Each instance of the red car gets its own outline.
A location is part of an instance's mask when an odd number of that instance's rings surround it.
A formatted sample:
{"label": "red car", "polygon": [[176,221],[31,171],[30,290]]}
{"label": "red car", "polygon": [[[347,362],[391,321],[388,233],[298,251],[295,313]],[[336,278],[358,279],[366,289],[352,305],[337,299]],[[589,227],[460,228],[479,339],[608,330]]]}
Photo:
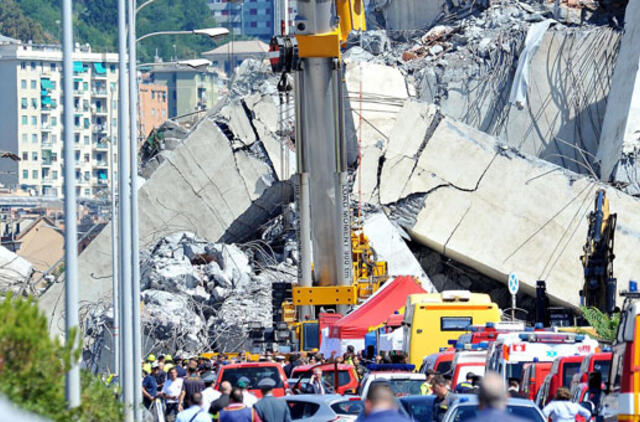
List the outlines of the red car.
{"label": "red car", "polygon": [[301,382],[302,383],[309,380],[315,367],[320,368],[323,372],[322,376],[324,383],[335,387],[337,381],[336,393],[343,395],[347,393],[355,394],[359,384],[359,380],[354,366],[346,364],[337,364],[337,380],[335,376],[336,372],[336,368],[335,364],[326,364],[322,365],[303,365],[295,367],[292,372],[291,377],[293,379],[303,378]]}
{"label": "red car", "polygon": [[262,394],[258,386],[259,381],[265,378],[270,378],[274,380],[276,384],[272,394],[277,397],[285,396],[289,388],[286,376],[281,366],[272,362],[250,362],[246,363],[232,364],[220,367],[215,387],[219,391],[220,385],[224,380],[230,382],[233,387],[237,386],[238,381],[242,378],[248,379],[248,390],[257,397],[261,398]]}
{"label": "red car", "polygon": [[523,373],[520,390],[523,395],[530,400],[534,400],[538,391],[544,382],[551,369],[552,363],[550,362],[533,362],[531,363],[526,363],[523,367]]}

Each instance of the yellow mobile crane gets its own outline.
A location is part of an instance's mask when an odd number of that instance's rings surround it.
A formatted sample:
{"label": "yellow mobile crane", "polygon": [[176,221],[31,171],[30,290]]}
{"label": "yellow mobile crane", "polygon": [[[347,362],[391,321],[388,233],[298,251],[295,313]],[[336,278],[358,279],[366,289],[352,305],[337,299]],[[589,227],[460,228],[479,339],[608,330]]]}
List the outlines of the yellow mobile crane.
{"label": "yellow mobile crane", "polygon": [[[274,72],[283,73],[278,87],[282,96],[293,90],[295,97],[295,137],[297,172],[296,176],[295,197],[299,219],[297,234],[299,253],[298,285],[292,288],[291,300],[282,303],[282,323],[294,330],[301,349],[308,349],[318,342],[306,340],[304,335],[318,337],[316,307],[335,308],[336,312],[343,313],[372,294],[388,279],[386,263],[379,261],[360,227],[352,228],[347,163],[343,85],[343,68],[341,52],[351,31],[362,31],[366,29],[364,4],[362,0],[298,0],[297,15],[294,23],[295,33],[293,37],[286,34],[287,24],[283,22],[283,35],[272,38],[270,46],[270,61]],[[276,333],[285,331],[283,325],[277,325]]]}

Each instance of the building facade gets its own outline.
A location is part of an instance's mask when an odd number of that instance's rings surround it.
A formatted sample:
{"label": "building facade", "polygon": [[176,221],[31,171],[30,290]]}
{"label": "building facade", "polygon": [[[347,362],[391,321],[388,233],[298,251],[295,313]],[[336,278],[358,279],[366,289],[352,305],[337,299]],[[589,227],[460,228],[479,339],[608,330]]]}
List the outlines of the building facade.
{"label": "building facade", "polygon": [[[281,0],[208,0],[208,4],[217,23],[230,29],[233,28],[234,34],[259,38],[265,42],[269,42],[273,35],[281,33],[280,24],[281,19],[280,14]],[[295,14],[295,1],[289,0],[289,23],[292,27]]]}
{"label": "building facade", "polygon": [[[15,152],[21,159],[17,164],[8,160],[0,160],[0,182],[6,186],[18,187],[35,195],[62,197],[63,173],[63,117],[62,68],[62,52],[60,46],[11,43],[0,45],[0,141],[0,150]],[[118,54],[93,53],[88,45],[75,48],[73,59],[73,116],[74,163],[77,195],[81,198],[94,198],[102,192],[108,192],[110,165],[109,155],[117,140],[117,104]]]}
{"label": "building facade", "polygon": [[139,84],[139,139],[145,139],[153,129],[161,125],[168,119],[168,95],[167,86],[154,84]]}
{"label": "building facade", "polygon": [[202,56],[211,62],[212,66],[224,71],[227,74],[232,74],[234,69],[242,63],[245,59],[252,58],[258,60],[268,60],[269,45],[259,40],[248,40],[246,41],[237,41],[229,42],[219,46],[212,50],[202,53]]}
{"label": "building facade", "polygon": [[150,74],[150,83],[166,87],[167,93],[167,110],[169,119],[187,115],[212,108],[218,100],[218,73],[210,67],[204,68],[195,68],[185,65],[167,63],[166,65],[156,64]]}

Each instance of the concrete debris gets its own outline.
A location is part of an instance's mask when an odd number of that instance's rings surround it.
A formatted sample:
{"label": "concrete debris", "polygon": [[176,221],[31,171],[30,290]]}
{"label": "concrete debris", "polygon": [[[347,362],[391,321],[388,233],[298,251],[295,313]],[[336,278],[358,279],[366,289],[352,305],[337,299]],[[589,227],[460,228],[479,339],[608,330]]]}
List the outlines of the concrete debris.
{"label": "concrete debris", "polygon": [[[386,151],[394,151],[393,143],[398,142],[407,153],[399,159],[383,158],[380,183],[376,190],[388,213],[405,228],[414,240],[495,280],[505,282],[509,273],[514,271],[518,273],[524,293],[533,294],[536,280],[547,279],[549,296],[563,304],[576,305],[583,278],[583,272],[579,260],[588,226],[586,216],[592,207],[593,194],[599,186],[593,179],[570,172],[550,163],[522,153],[503,144],[493,137],[441,115],[434,130],[421,139],[424,129],[416,136],[392,137]],[[640,246],[640,221],[633,217],[640,211],[639,201],[612,188],[607,188],[612,207],[619,215],[616,242],[616,276],[622,280],[631,278],[640,271],[640,265],[628,252]],[[410,127],[415,124],[416,115],[431,115],[433,106],[426,104],[405,105],[395,128]],[[433,280],[436,287],[442,284],[437,278]]]}
{"label": "concrete debris", "polygon": [[4,295],[11,291],[15,294],[19,294],[24,291],[30,280],[34,270],[33,265],[23,258],[17,255],[4,247],[0,246],[0,295]]}
{"label": "concrete debris", "polygon": [[[189,232],[177,232],[163,238],[146,252],[147,257],[141,264],[141,315],[147,350],[179,351],[191,354],[214,350],[233,351],[243,349],[248,322],[259,322],[266,326],[271,325],[271,284],[275,281],[293,282],[296,270],[288,266],[278,265],[271,268],[256,261],[251,263],[249,256],[236,245],[209,242]],[[88,331],[94,343],[101,343],[100,337],[108,336],[112,317],[112,310],[108,308],[92,315],[92,329]],[[104,356],[93,356],[92,360],[105,360]]]}
{"label": "concrete debris", "polygon": [[234,73],[230,92],[232,98],[244,97],[257,92],[263,94],[272,95],[277,92],[277,78],[275,81],[271,71],[270,64],[266,61],[254,59],[246,59],[236,68]]}

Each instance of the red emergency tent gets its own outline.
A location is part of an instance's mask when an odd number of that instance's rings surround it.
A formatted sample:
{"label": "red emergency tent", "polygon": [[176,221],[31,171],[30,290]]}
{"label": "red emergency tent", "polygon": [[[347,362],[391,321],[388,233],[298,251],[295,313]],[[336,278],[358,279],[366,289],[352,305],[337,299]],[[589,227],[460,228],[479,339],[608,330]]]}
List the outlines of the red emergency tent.
{"label": "red emergency tent", "polygon": [[385,322],[391,314],[406,305],[408,295],[419,293],[426,293],[417,280],[410,276],[400,276],[389,282],[383,288],[379,290],[356,310],[340,319],[331,326],[330,331],[330,336],[334,338],[346,339],[363,338],[368,331],[370,327],[379,325]]}

